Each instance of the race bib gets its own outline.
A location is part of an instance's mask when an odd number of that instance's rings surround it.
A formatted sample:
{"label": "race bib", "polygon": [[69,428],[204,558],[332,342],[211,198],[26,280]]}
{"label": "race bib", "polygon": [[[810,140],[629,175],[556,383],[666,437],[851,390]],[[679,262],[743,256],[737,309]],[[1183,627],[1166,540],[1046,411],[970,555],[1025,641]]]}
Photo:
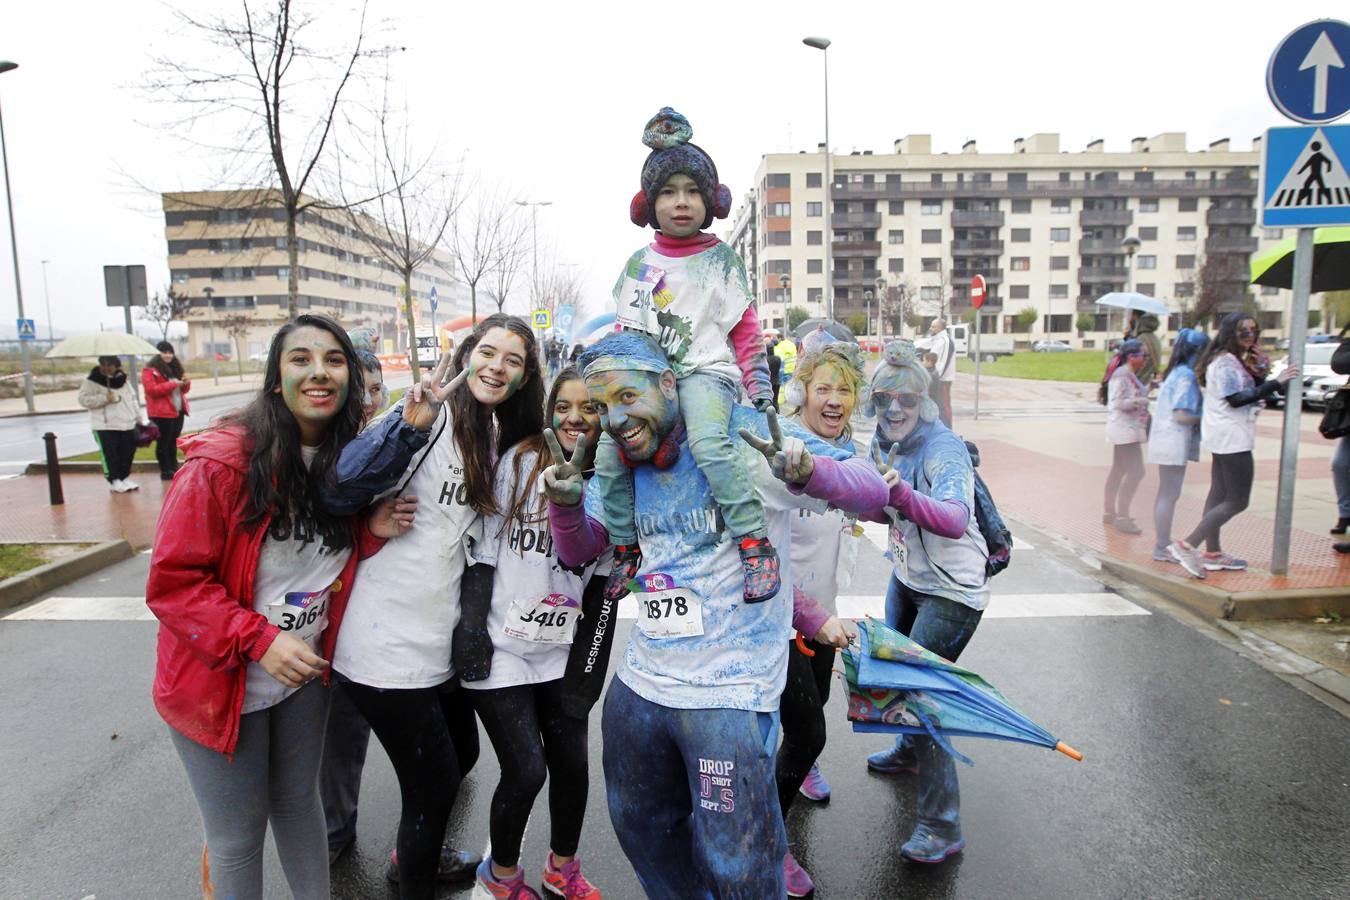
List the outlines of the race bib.
{"label": "race bib", "polygon": [[531,642],[568,645],[572,643],[580,615],[580,604],[576,600],[561,594],[553,593],[535,600],[512,600],[502,630],[507,636]]}
{"label": "race bib", "polygon": [[670,576],[662,574],[652,574],[638,577],[636,585],[638,589],[633,592],[638,605],[637,627],[651,639],[675,639],[703,635],[703,600],[698,594],[686,588],[678,587]]}
{"label": "race bib", "polygon": [[329,602],[333,585],[319,591],[309,592],[289,592],[280,600],[266,605],[266,616],[269,622],[280,629],[312,645],[316,643],[319,636],[327,626]]}
{"label": "race bib", "polygon": [[893,520],[890,525],[888,543],[888,555],[894,564],[896,576],[903,579],[907,574],[907,547],[898,521]]}
{"label": "race bib", "polygon": [[657,306],[653,296],[665,273],[664,269],[644,264],[639,266],[635,275],[626,274],[619,296],[616,317],[618,322],[625,327],[655,334],[658,329],[656,313]]}

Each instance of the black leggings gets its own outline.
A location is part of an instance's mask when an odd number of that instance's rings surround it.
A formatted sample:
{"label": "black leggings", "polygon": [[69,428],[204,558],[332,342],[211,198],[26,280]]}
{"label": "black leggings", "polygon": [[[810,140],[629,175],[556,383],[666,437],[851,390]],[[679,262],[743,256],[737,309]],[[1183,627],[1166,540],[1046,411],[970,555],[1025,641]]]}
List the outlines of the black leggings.
{"label": "black leggings", "polygon": [[409,689],[380,689],[341,679],[353,703],[369,723],[384,748],[399,779],[402,805],[396,844],[400,873],[399,890],[400,898],[434,898],[440,851],[450,813],[461,779],[478,758],[478,736],[472,708],[453,681],[435,688]]}
{"label": "black leggings", "polygon": [[1104,496],[1104,513],[1124,518],[1129,516],[1129,509],[1136,491],[1144,475],[1144,468],[1141,442],[1113,445],[1113,462],[1105,485]]}
{"label": "black leggings", "polygon": [[776,758],[775,775],[781,811],[785,818],[807,773],[825,747],[827,735],[824,707],[828,700],[835,653],[835,647],[807,640],[806,645],[815,652],[815,656],[808,658],[797,649],[794,643],[790,645],[787,677],[780,703],[780,714],[783,739]]}
{"label": "black leggings", "polygon": [[181,434],[185,416],[181,413],[175,417],[171,418],[154,417],[152,420],[159,429],[159,436],[156,443],[156,456],[162,478],[172,476],[177,470],[179,466],[177,458],[177,440]]}
{"label": "black leggings", "polygon": [[550,848],[556,855],[575,856],[578,846],[588,796],[587,719],[564,715],[561,702],[562,678],[538,684],[468,691],[498,758],[501,776],[493,795],[490,810],[490,837],[493,862],[505,869],[517,865],[528,815],[548,775],[550,823]]}
{"label": "black leggings", "polygon": [[1204,507],[1204,514],[1199,524],[1187,539],[1187,543],[1193,547],[1198,547],[1203,539],[1209,552],[1220,552],[1220,528],[1248,507],[1254,476],[1254,459],[1251,451],[1229,454],[1212,453],[1211,486]]}

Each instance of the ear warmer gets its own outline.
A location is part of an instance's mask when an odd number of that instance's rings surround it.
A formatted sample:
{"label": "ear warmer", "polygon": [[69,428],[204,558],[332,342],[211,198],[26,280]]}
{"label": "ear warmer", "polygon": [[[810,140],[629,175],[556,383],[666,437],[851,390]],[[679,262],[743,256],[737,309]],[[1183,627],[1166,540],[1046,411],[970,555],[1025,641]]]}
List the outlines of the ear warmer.
{"label": "ear warmer", "polygon": [[729,188],[719,182],[716,166],[709,155],[701,148],[691,143],[692,128],[685,117],[669,107],[665,107],[645,125],[642,142],[652,149],[641,171],[641,188],[630,203],[630,220],[641,227],[657,227],[654,210],[656,195],[672,175],[681,173],[690,176],[698,186],[706,207],[705,219],[700,227],[705,229],[711,225],[714,218],[725,219],[731,211],[732,197]]}

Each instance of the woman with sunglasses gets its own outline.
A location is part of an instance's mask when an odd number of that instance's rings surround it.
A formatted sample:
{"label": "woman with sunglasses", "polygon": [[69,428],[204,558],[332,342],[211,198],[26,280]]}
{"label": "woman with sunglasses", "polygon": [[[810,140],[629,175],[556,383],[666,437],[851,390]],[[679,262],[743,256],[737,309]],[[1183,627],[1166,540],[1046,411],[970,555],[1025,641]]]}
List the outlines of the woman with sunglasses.
{"label": "woman with sunglasses", "polygon": [[[895,341],[887,346],[884,363],[873,373],[870,399],[878,420],[872,450],[874,460],[885,459],[886,479],[891,488],[887,504],[895,513],[862,516],[889,523],[893,571],[886,600],[886,623],[943,658],[956,661],[975,631],[990,598],[986,568],[989,552],[974,513],[974,469],[965,443],[939,420],[938,406],[929,396],[929,377],[908,341]],[[959,820],[959,790],[954,759],[929,736],[899,737],[892,748],[868,756],[867,768],[883,774],[917,774],[918,823],[913,833],[900,849],[901,856],[915,862],[938,863],[964,849]]]}
{"label": "woman with sunglasses", "polygon": [[[1220,545],[1220,528],[1248,506],[1254,474],[1253,453],[1256,415],[1263,401],[1280,391],[1300,370],[1290,365],[1273,380],[1266,380],[1270,361],[1259,349],[1259,329],[1253,317],[1241,312],[1225,315],[1214,339],[1195,368],[1205,392],[1201,422],[1202,443],[1212,454],[1211,486],[1200,523],[1186,539],[1173,541],[1168,550],[1191,576],[1204,579],[1207,571],[1246,570],[1247,562],[1223,552]],[[1203,540],[1205,552],[1198,548]]]}
{"label": "woman with sunglasses", "polygon": [[1142,447],[1148,436],[1148,405],[1147,388],[1137,375],[1149,360],[1149,351],[1141,340],[1130,339],[1121,343],[1111,365],[1112,373],[1100,390],[1105,393],[1098,397],[1107,405],[1106,440],[1113,448],[1112,465],[1105,484],[1103,522],[1124,534],[1133,535],[1141,533],[1141,529],[1129,515],[1129,509],[1144,472]]}

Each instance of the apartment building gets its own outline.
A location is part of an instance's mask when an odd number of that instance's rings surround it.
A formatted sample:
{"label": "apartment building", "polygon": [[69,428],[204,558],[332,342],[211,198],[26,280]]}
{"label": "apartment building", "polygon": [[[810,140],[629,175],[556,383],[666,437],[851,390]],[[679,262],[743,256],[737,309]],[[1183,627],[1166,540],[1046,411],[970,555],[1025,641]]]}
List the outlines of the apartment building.
{"label": "apartment building", "polygon": [[[839,320],[870,314],[868,333],[912,333],[937,315],[968,317],[970,277],[982,273],[989,287],[980,327],[984,333],[1011,334],[1019,347],[1049,337],[1083,348],[1099,347],[1119,331],[1120,315],[1109,316],[1093,302],[1106,292],[1130,289],[1156,297],[1175,311],[1166,327],[1174,333],[1183,313],[1202,301],[1220,313],[1246,306],[1258,310],[1266,338],[1278,338],[1282,330],[1291,292],[1249,285],[1250,256],[1284,236],[1279,229],[1257,228],[1259,140],[1251,150],[1232,150],[1227,139],[1188,151],[1184,132],[1131,140],[1129,148],[1108,151],[1099,140],[1078,151],[1061,150],[1059,134],[1042,133],[1014,141],[1011,152],[981,153],[971,140],[954,153],[934,152],[931,135],[913,133],[895,142],[892,153],[857,152],[831,157],[832,189],[825,195],[822,152],[765,155],[726,238],[747,261],[763,327],[784,327],[789,306],[803,307],[812,315],[825,315],[825,204],[830,203],[833,311]],[[885,298],[885,323],[878,323],[880,298]]]}
{"label": "apartment building", "polygon": [[[276,190],[164,193],[162,199],[172,287],[193,299],[187,320],[189,336],[185,355],[200,357],[215,352],[232,359],[241,351],[246,357],[264,354],[277,327],[286,321],[289,266],[285,235],[286,223]],[[346,327],[374,326],[389,349],[406,347],[401,276],[362,235],[378,233],[373,223],[357,229],[345,211],[312,208],[303,212],[296,228],[299,240],[298,305],[301,312],[317,312],[335,317]],[[429,291],[436,288],[439,321],[468,312],[468,290],[453,274],[453,256],[438,250],[429,263],[413,275],[412,288],[415,315],[420,322],[430,323]],[[248,323],[238,342],[223,324],[242,313]]]}

